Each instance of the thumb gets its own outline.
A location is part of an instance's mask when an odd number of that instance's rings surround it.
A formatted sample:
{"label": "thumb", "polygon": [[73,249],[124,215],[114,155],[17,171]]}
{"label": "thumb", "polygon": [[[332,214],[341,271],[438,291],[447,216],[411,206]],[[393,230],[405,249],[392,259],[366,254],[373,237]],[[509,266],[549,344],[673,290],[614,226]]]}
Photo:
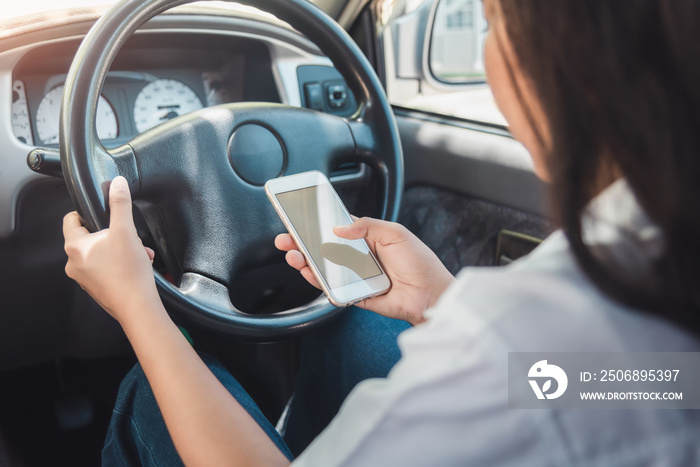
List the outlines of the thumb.
{"label": "thumb", "polygon": [[341,238],[352,240],[364,238],[371,244],[379,244],[386,245],[403,240],[406,236],[406,229],[399,224],[392,222],[366,217],[355,220],[352,224],[343,226],[337,226],[333,228],[334,234]]}
{"label": "thumb", "polygon": [[109,191],[110,223],[110,228],[121,227],[133,228],[133,223],[131,197],[126,179],[121,175],[112,180]]}
{"label": "thumb", "polygon": [[356,217],[352,224],[334,227],[333,230],[336,235],[341,238],[352,240],[364,238],[369,241],[373,242],[377,240],[377,237],[382,237],[381,221],[367,217],[365,217],[358,219]]}
{"label": "thumb", "polygon": [[352,240],[364,238],[368,233],[368,228],[367,223],[365,217],[360,219],[355,219],[353,223],[348,225],[341,225],[333,227],[334,234],[341,238]]}

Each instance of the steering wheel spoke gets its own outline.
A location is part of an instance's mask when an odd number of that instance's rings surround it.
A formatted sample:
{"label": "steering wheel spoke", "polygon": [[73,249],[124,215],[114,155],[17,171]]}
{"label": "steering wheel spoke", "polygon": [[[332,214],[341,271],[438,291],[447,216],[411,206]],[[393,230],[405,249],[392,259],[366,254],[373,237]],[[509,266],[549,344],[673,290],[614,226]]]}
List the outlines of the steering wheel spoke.
{"label": "steering wheel spoke", "polygon": [[[403,172],[403,158],[386,157],[386,153],[392,153],[391,139],[386,137],[387,132],[391,132],[392,128],[387,128],[367,118],[350,120],[348,123],[355,142],[355,150],[354,159],[365,163],[372,168],[380,184],[379,190],[384,199],[395,199],[400,200],[403,188],[403,180],[396,178],[394,174]],[[381,218],[395,219],[398,213],[386,203],[380,213]]]}
{"label": "steering wheel spoke", "polygon": [[199,274],[188,272],[183,275],[178,289],[183,295],[202,308],[207,308],[212,310],[212,314],[219,315],[228,316],[240,313],[231,302],[229,289],[224,285],[214,280]]}
{"label": "steering wheel spoke", "polygon": [[[133,149],[128,145],[124,145],[111,149],[104,149],[112,161],[116,170],[116,174],[109,173],[104,175],[110,180],[118,175],[123,176],[127,181],[132,195],[137,195],[140,189],[140,180],[135,155]],[[95,148],[95,151],[100,151],[100,148]]]}
{"label": "steering wheel spoke", "polygon": [[245,313],[239,310],[231,303],[229,289],[225,286],[207,277],[194,273],[186,273],[183,277],[181,284],[176,288],[157,274],[156,280],[161,289],[170,290],[180,292],[170,296],[181,297],[184,301],[183,305],[193,303],[208,312],[194,316],[196,323],[211,329],[226,330],[230,323],[230,319],[235,319],[239,328],[239,333],[245,333],[247,337],[255,339],[268,339],[272,333],[278,338],[291,337],[319,322],[330,318],[327,312],[330,305],[327,299],[322,295],[308,304],[273,316],[267,315],[258,316]]}

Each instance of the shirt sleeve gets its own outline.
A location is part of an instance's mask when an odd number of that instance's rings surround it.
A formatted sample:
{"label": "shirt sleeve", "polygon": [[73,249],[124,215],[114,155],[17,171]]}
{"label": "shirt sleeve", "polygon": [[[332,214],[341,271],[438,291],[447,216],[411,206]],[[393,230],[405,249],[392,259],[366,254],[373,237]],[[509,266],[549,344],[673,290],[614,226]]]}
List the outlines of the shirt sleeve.
{"label": "shirt sleeve", "polygon": [[[507,350],[494,334],[484,331],[485,324],[472,322],[467,325],[463,311],[459,306],[459,291],[455,290],[443,297],[428,322],[404,332],[399,338],[402,357],[386,379],[371,379],[360,384],[351,393],[330,425],[294,462],[293,466],[454,465],[528,465],[528,457],[537,465],[548,465],[547,458],[557,459],[556,450],[542,450],[539,441],[547,428],[545,419],[533,422],[534,411],[509,410],[507,396]],[[479,337],[470,329],[482,329]]]}

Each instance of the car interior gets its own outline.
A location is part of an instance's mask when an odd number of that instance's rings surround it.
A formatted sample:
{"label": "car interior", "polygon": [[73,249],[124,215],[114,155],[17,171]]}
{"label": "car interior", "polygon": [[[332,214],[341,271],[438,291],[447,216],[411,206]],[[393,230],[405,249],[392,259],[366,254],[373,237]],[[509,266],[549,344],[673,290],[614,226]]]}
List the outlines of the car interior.
{"label": "car interior", "polygon": [[[115,6],[122,14],[111,14],[105,2],[50,2],[42,9],[0,21],[0,415],[0,466],[97,465],[120,380],[137,361],[120,327],[64,271],[66,261],[61,228],[63,215],[78,208],[92,230],[105,227],[104,183],[118,174],[126,175],[134,192],[135,219],[142,242],[157,251],[153,269],[165,304],[195,348],[220,360],[241,382],[273,423],[279,419],[294,389],[300,336],[323,331],[323,325],[343,310],[335,309],[287,263],[271,242],[284,229],[261,187],[268,178],[314,169],[326,172],[351,214],[386,218],[403,224],[429,246],[454,275],[465,267],[498,267],[529,253],[551,230],[543,183],[535,175],[527,151],[511,137],[488,92],[478,54],[467,57],[467,71],[452,71],[450,57],[467,49],[450,45],[465,39],[479,50],[481,12],[479,0],[283,0],[190,3],[165,10],[180,1],[125,1]],[[281,141],[283,162],[275,166],[255,141],[270,138]]]}

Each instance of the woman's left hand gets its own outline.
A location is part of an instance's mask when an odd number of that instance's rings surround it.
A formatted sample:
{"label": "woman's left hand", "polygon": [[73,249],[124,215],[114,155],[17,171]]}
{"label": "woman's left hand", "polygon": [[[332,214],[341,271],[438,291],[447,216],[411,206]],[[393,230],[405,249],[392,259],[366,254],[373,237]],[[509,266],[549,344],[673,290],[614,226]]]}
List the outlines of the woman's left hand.
{"label": "woman's left hand", "polygon": [[169,432],[184,463],[188,465],[289,465],[289,461],[246,410],[242,407],[207,367],[169,317],[158,296],[152,269],[153,251],[144,247],[136,232],[132,215],[131,199],[126,180],[120,176],[112,181],[109,194],[110,224],[108,229],[91,234],[82,226],[78,213],[72,212],[64,218],[65,249],[68,256],[66,272],[121,324],[145,373]]}
{"label": "woman's left hand", "polygon": [[160,303],[152,271],[153,250],[144,247],[136,232],[132,215],[131,198],[127,182],[123,177],[117,177],[111,183],[109,192],[110,228],[91,234],[83,226],[77,212],[71,212],[64,217],[63,230],[68,261],[65,269],[68,276],[75,280],[85,290],[110,314],[124,326],[125,322],[137,317],[146,303]]}

